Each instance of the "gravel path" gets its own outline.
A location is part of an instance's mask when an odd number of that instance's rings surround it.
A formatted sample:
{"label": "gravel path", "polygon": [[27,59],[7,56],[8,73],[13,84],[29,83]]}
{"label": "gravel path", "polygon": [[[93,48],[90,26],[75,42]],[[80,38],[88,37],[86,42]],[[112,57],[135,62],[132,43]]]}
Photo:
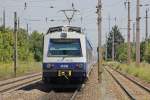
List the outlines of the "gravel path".
{"label": "gravel path", "polygon": [[39,100],[69,100],[72,96],[74,92],[67,92],[69,93],[65,92],[59,92],[51,91],[50,93],[40,98],[42,99]]}
{"label": "gravel path", "polygon": [[97,75],[98,77],[97,72],[97,66],[94,66],[89,78],[89,79],[86,84],[83,90],[84,91],[79,92],[79,93],[76,98],[75,100],[100,100],[100,84],[98,84],[98,80],[96,79],[98,79]]}
{"label": "gravel path", "polygon": [[45,94],[44,92],[34,89],[35,90],[29,91],[25,91],[21,90],[13,92],[14,93],[9,93],[1,95],[1,99],[0,100],[38,100],[41,96]]}
{"label": "gravel path", "polygon": [[122,92],[122,90],[110,75],[106,70],[104,70],[102,76],[101,92],[102,96],[101,95],[101,100],[129,100],[129,99],[124,92],[123,90]]}
{"label": "gravel path", "polygon": [[[102,75],[102,83],[100,84],[98,83],[97,66],[95,65],[92,70],[88,81],[87,81],[85,86],[77,95],[75,100],[128,100],[128,98],[125,94],[120,88],[109,74],[104,70],[103,74]],[[4,94],[0,94],[0,100],[41,100],[41,97],[44,100],[43,96],[49,95],[50,92],[53,91],[49,86],[44,86],[42,82],[38,82],[36,83],[31,85],[16,91],[11,93]],[[62,95],[64,96],[63,98],[59,98],[59,96],[53,99],[52,98],[49,100],[64,100],[67,95]],[[62,93],[64,92],[60,92],[60,94]],[[50,97],[52,97],[51,95]],[[52,93],[53,95],[53,92]]]}
{"label": "gravel path", "polygon": [[147,86],[145,87],[150,88],[150,82],[146,82],[146,81],[132,75],[130,75],[127,73],[121,72],[124,74],[128,77],[129,77],[134,80],[138,82],[144,86]]}
{"label": "gravel path", "polygon": [[130,81],[116,72],[114,70],[110,69],[108,70],[112,72],[110,73],[114,73],[112,74],[116,76],[115,77],[119,80],[119,83],[120,81],[122,85],[134,96],[135,96],[136,100],[149,100],[150,98],[150,94],[146,91],[141,88]]}

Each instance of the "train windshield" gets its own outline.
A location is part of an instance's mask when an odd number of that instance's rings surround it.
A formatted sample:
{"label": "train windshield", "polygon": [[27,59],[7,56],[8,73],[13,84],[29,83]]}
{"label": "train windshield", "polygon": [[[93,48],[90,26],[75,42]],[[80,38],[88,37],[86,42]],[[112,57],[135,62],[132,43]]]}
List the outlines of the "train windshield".
{"label": "train windshield", "polygon": [[70,56],[82,56],[82,52],[81,47],[80,39],[50,39],[49,48],[48,53],[48,57],[55,56],[62,56],[64,57],[67,56],[65,57]]}

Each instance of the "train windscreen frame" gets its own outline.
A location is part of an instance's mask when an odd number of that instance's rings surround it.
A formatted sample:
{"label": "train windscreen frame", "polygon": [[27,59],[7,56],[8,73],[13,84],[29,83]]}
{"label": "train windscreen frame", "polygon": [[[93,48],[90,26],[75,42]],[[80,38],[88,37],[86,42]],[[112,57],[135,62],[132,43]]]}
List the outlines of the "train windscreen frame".
{"label": "train windscreen frame", "polygon": [[50,57],[80,57],[82,56],[82,52],[80,39],[50,39],[49,42],[48,52],[47,56]]}

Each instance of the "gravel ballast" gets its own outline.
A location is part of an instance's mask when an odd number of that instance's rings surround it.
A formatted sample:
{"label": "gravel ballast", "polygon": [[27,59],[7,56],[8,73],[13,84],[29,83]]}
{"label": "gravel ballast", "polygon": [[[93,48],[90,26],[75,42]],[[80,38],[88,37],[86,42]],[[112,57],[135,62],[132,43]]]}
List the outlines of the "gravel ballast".
{"label": "gravel ballast", "polygon": [[92,70],[90,74],[89,79],[86,83],[86,84],[83,90],[80,92],[79,93],[76,98],[75,100],[100,100],[100,84],[98,83],[97,66],[95,65]]}

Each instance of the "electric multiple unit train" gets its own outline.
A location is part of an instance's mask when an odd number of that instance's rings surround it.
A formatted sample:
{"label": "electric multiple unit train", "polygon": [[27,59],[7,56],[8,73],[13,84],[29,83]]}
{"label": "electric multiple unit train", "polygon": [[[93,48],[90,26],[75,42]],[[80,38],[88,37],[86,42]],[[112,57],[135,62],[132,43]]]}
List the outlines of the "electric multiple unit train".
{"label": "electric multiple unit train", "polygon": [[47,33],[44,37],[44,41],[43,60],[43,73],[42,78],[45,83],[46,83],[49,81],[57,79],[61,79],[74,80],[84,82],[86,78],[87,78],[92,67],[93,61],[93,49],[85,34],[83,33],[82,32],[80,27],[64,26],[59,26],[57,27],[50,27]]}

